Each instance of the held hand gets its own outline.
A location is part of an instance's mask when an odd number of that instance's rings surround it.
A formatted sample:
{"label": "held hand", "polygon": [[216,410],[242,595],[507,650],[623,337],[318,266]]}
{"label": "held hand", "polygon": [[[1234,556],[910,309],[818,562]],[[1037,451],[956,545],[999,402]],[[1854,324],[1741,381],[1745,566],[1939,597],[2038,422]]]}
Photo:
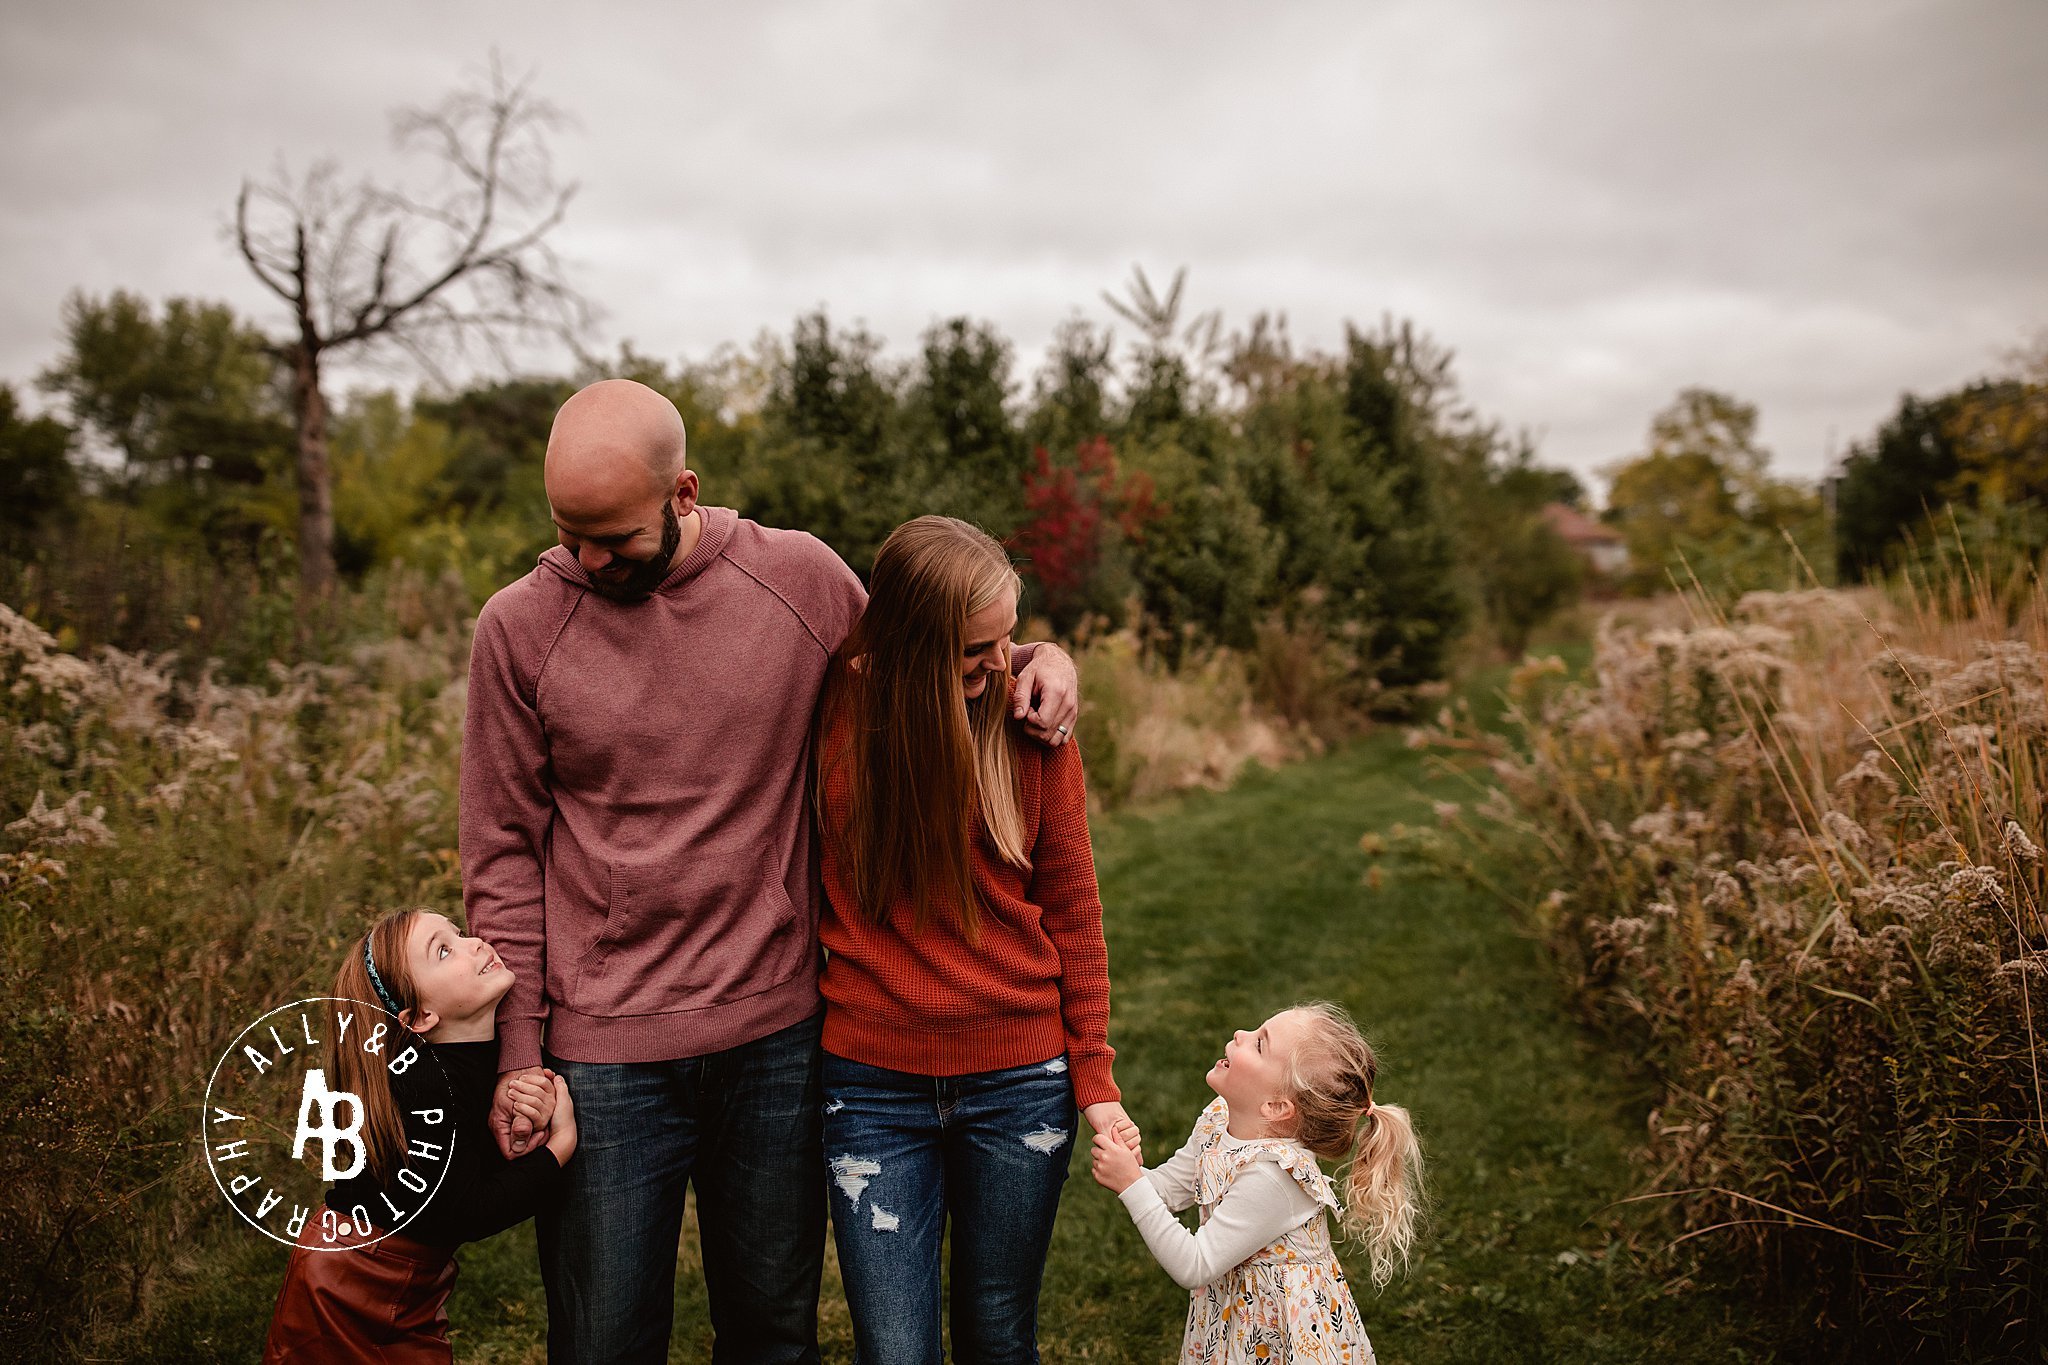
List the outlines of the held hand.
{"label": "held hand", "polygon": [[1142,1141],[1140,1131],[1119,1102],[1111,1101],[1089,1105],[1082,1114],[1097,1135],[1107,1135],[1121,1142],[1136,1154],[1142,1151]]}
{"label": "held hand", "polygon": [[552,1080],[554,1073],[544,1068],[539,1074],[514,1076],[509,1087],[509,1095],[514,1113],[527,1118],[536,1132],[546,1129],[553,1112],[555,1096]]}
{"label": "held hand", "polygon": [[1108,1133],[1097,1133],[1091,1143],[1091,1171],[1097,1183],[1114,1193],[1119,1194],[1143,1177],[1144,1170],[1139,1158],[1133,1150]]}
{"label": "held hand", "polygon": [[1071,657],[1052,643],[1038,644],[1028,665],[1012,684],[1013,717],[1025,721],[1027,732],[1052,748],[1070,740],[1079,712],[1078,674]]}
{"label": "held hand", "polygon": [[546,1145],[559,1165],[566,1165],[578,1146],[578,1128],[575,1120],[573,1104],[565,1077],[549,1072],[553,1094],[553,1118]]}
{"label": "held hand", "polygon": [[536,1126],[530,1116],[519,1113],[511,1096],[514,1081],[540,1077],[545,1069],[540,1065],[502,1073],[494,1091],[488,1124],[503,1156],[508,1160],[517,1158],[531,1149]]}

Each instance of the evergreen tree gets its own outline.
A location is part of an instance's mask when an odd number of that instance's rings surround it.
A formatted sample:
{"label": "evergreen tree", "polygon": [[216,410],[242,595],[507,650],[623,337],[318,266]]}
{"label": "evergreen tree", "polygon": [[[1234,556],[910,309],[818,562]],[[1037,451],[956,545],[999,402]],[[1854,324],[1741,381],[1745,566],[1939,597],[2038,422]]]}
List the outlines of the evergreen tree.
{"label": "evergreen tree", "polygon": [[1453,576],[1455,547],[1439,509],[1436,486],[1435,403],[1446,381],[1449,356],[1437,352],[1407,326],[1388,325],[1372,336],[1349,329],[1341,402],[1348,461],[1332,461],[1332,490],[1340,510],[1340,527],[1349,542],[1331,567],[1332,589],[1351,619],[1369,620],[1368,645],[1382,683],[1395,688],[1441,678],[1449,645],[1466,618]]}
{"label": "evergreen tree", "polygon": [[57,525],[75,512],[80,492],[78,472],[71,460],[72,430],[62,422],[47,416],[29,417],[21,412],[13,387],[0,383],[0,553],[12,558],[28,557],[37,533]]}
{"label": "evergreen tree", "polygon": [[1014,534],[1024,520],[1023,486],[1030,467],[1025,439],[1008,410],[1012,356],[1009,344],[991,326],[959,317],[935,325],[925,334],[920,361],[903,403],[905,475],[923,490],[924,511],[962,517],[1002,540]]}
{"label": "evergreen tree", "polygon": [[1882,568],[1888,553],[1945,501],[1944,490],[1960,469],[1952,433],[1953,395],[1926,402],[1909,394],[1902,397],[1898,411],[1880,429],[1868,446],[1852,449],[1835,484],[1835,540],[1838,571],[1844,579],[1861,579]]}
{"label": "evergreen tree", "polygon": [[857,571],[864,574],[881,542],[896,525],[923,509],[901,441],[903,422],[897,380],[881,362],[879,341],[864,330],[836,333],[822,310],[796,321],[786,362],[775,377],[762,413],[761,438],[746,472],[746,511],[766,524],[806,530],[826,541]]}

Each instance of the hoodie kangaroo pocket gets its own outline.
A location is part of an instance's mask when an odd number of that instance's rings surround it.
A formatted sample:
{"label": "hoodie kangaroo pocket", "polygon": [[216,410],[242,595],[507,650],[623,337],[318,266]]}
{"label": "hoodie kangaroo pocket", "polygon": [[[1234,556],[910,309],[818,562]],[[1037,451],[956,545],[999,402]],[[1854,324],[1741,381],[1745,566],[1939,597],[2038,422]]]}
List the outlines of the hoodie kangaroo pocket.
{"label": "hoodie kangaroo pocket", "polygon": [[811,932],[778,877],[747,885],[692,875],[692,868],[611,863],[604,926],[581,964],[572,1005],[580,1014],[622,1016],[700,1009],[737,1001],[785,983],[802,968]]}

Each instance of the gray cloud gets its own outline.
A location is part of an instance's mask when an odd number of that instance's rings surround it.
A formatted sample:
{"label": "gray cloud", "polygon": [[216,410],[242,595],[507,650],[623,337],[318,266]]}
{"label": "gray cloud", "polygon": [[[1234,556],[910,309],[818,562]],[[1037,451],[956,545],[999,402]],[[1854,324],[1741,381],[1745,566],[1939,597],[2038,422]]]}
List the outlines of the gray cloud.
{"label": "gray cloud", "polygon": [[274,320],[219,234],[240,177],[327,154],[362,172],[392,168],[385,111],[435,98],[498,49],[577,119],[556,143],[561,168],[584,186],[559,244],[606,315],[601,332],[658,354],[701,354],[821,303],[908,349],[932,319],[962,311],[995,320],[1031,359],[1073,309],[1103,318],[1098,296],[1141,261],[1158,276],[1188,264],[1195,306],[1286,311],[1300,340],[1335,345],[1345,320],[1406,313],[1456,349],[1469,398],[1491,416],[1543,433],[1545,458],[1586,471],[1635,447],[1651,413],[1685,383],[1724,386],[1759,404],[1782,471],[1816,474],[1829,448],[1871,430],[1905,389],[1935,390],[1980,374],[2048,317],[2047,84],[2037,79],[2048,9],[2024,0],[1648,6],[1621,3],[1299,4],[1258,12],[1216,3],[991,8],[901,3],[611,7],[601,19],[530,4],[403,6],[383,1],[342,7],[40,4],[12,17],[0,66],[1,182],[0,377],[25,381],[53,355],[61,298],[69,288],[215,296]]}

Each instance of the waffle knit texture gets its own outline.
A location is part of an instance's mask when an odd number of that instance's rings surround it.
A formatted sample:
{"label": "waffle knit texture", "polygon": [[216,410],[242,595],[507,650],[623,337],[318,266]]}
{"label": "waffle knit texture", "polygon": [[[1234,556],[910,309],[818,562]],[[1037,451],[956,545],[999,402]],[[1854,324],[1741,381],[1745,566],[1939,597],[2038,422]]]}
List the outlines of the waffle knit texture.
{"label": "waffle knit texture", "polygon": [[[1112,1075],[1113,1050],[1108,1042],[1109,978],[1102,909],[1088,834],[1083,766],[1076,743],[1049,748],[1026,738],[1011,724],[1029,867],[1020,869],[1003,862],[977,819],[971,873],[982,903],[976,940],[968,941],[953,905],[941,899],[925,927],[917,929],[908,898],[899,898],[879,925],[860,915],[832,837],[821,840],[826,901],[818,931],[829,955],[820,986],[827,1003],[822,1045],[828,1052],[870,1065],[922,1075],[954,1076],[1026,1065],[1065,1054],[1078,1107],[1121,1099]],[[843,765],[827,764],[822,815],[828,829],[844,818],[847,787]]]}

